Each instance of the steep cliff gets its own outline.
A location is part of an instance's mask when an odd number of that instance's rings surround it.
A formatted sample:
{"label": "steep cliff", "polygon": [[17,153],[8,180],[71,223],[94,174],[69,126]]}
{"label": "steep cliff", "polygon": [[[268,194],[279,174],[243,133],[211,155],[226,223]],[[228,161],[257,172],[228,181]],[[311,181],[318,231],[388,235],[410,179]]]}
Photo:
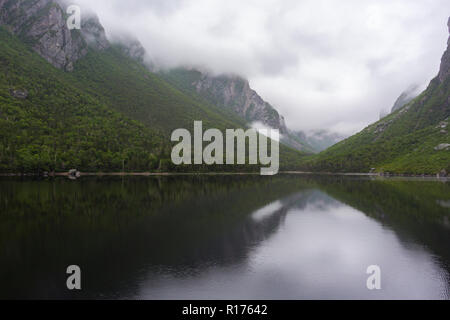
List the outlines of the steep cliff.
{"label": "steep cliff", "polygon": [[40,55],[54,66],[67,71],[72,71],[75,62],[86,55],[89,47],[100,50],[107,48],[109,44],[104,31],[96,16],[90,13],[81,14],[81,30],[69,30],[67,23],[67,18],[65,5],[62,2],[53,0],[0,0],[0,25],[4,25],[11,32],[17,35],[26,42]]}
{"label": "steep cliff", "polygon": [[279,129],[282,134],[288,133],[284,118],[268,102],[264,101],[256,91],[251,88],[248,81],[236,75],[222,75],[216,76],[194,69],[182,68],[178,68],[162,73],[167,80],[186,91],[192,92],[200,96],[209,102],[217,106],[229,109],[236,113],[248,123],[258,122],[264,125],[275,129]]}
{"label": "steep cliff", "polygon": [[208,74],[202,74],[201,78],[194,82],[193,84],[197,92],[209,98],[216,104],[231,108],[249,122],[260,122],[272,128],[279,129],[282,134],[287,133],[287,130],[284,118],[267,102],[262,99],[256,91],[251,88],[248,81],[238,76],[230,75],[212,76]]}

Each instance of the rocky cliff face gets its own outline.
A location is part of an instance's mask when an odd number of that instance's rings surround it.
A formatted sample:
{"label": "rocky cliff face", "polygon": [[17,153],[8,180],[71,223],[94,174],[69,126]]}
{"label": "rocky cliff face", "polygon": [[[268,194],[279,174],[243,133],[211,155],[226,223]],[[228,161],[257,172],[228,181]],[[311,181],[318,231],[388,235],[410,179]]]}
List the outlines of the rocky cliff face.
{"label": "rocky cliff face", "polygon": [[238,76],[213,76],[203,73],[200,79],[193,83],[198,94],[208,97],[214,104],[231,108],[249,122],[260,122],[272,128],[279,129],[283,135],[287,130],[284,118],[268,103],[263,100],[250,86],[248,81]]}
{"label": "rocky cliff face", "polygon": [[[442,83],[450,74],[450,37],[449,35],[448,43],[448,47],[442,58],[440,70],[438,77],[440,82]],[[450,34],[450,19],[449,17],[448,24],[449,32]]]}
{"label": "rocky cliff face", "polygon": [[107,39],[103,28],[100,24],[96,16],[90,14],[82,16],[81,30],[70,30],[67,26],[67,18],[64,5],[58,1],[52,0],[0,0],[0,24],[3,25],[12,32],[18,35],[30,44],[34,50],[50,63],[56,67],[68,71],[72,71],[75,62],[87,54],[89,47],[100,50],[108,47],[109,43]]}

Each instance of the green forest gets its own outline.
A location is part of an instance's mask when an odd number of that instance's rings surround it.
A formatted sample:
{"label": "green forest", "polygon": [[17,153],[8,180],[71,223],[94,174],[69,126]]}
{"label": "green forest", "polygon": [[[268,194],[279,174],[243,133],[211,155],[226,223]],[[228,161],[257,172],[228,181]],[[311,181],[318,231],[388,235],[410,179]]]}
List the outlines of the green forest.
{"label": "green forest", "polygon": [[[226,110],[200,101],[179,91],[146,69],[144,65],[125,56],[118,47],[113,46],[105,51],[100,52],[93,50],[77,64],[74,72],[68,73],[53,67],[20,40],[0,27],[0,71],[2,75],[0,79],[0,173],[19,173],[66,172],[73,168],[86,172],[143,172],[254,171],[259,170],[259,166],[173,166],[170,160],[171,147],[170,134],[175,128],[192,128],[194,120],[202,120],[206,126],[221,129],[246,127],[244,120]],[[281,164],[285,169],[296,169],[303,154],[282,145],[280,152]],[[19,97],[14,92],[24,93],[26,97]]]}

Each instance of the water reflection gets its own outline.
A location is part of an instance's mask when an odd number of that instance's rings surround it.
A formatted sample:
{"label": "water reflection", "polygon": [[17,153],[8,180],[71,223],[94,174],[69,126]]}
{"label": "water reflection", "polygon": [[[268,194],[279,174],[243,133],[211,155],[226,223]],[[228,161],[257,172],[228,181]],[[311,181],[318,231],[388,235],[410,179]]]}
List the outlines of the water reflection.
{"label": "water reflection", "polygon": [[[98,179],[83,179],[75,182],[61,181],[0,181],[0,298],[137,298],[160,299],[247,299],[420,298],[449,298],[450,231],[448,227],[449,210],[438,201],[449,201],[449,184],[434,182],[371,181],[362,179],[334,178],[304,178],[280,176],[271,178],[253,177],[213,177]],[[79,264],[83,271],[83,291],[78,293],[65,290],[65,268],[71,264]],[[382,291],[370,291],[366,289],[367,266],[377,264],[382,270]]]}

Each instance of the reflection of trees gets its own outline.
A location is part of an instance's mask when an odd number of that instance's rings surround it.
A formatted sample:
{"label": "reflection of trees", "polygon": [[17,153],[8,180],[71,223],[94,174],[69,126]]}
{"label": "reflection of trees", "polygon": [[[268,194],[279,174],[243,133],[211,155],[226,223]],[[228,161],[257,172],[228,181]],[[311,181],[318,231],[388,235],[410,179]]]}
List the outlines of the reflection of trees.
{"label": "reflection of trees", "polygon": [[150,266],[155,266],[198,270],[212,263],[233,264],[246,258],[249,249],[273,234],[283,220],[289,206],[285,205],[267,219],[259,222],[250,220],[250,214],[276,200],[305,188],[305,183],[300,180],[277,178],[243,177],[179,177],[173,178],[82,179],[74,183],[64,180],[47,181],[43,182],[31,181],[24,182],[12,181],[0,183],[0,281],[2,285],[0,297],[71,297],[65,289],[65,268],[71,264],[79,264],[83,269],[83,279],[87,285],[83,291],[84,296],[100,292],[110,295],[114,292],[124,291]]}
{"label": "reflection of trees", "polygon": [[[148,271],[163,272],[169,268],[172,275],[201,272],[213,264],[223,266],[244,263],[251,250],[276,233],[291,209],[303,209],[308,205],[333,206],[335,201],[323,195],[318,189],[382,222],[406,240],[410,239],[427,246],[446,262],[450,261],[448,218],[448,209],[438,203],[448,200],[449,183],[375,181],[330,177],[315,178],[280,176],[276,177],[240,176],[209,177],[121,178],[83,179],[73,182],[62,179],[51,181],[0,181],[0,298],[31,297],[77,298],[76,293],[69,293],[65,288],[65,268],[72,263],[82,266],[84,283],[83,298],[97,297],[100,291],[107,297],[114,297],[115,292],[131,295],[140,278],[148,276]],[[253,219],[251,214],[274,203],[278,205],[262,219]]]}

